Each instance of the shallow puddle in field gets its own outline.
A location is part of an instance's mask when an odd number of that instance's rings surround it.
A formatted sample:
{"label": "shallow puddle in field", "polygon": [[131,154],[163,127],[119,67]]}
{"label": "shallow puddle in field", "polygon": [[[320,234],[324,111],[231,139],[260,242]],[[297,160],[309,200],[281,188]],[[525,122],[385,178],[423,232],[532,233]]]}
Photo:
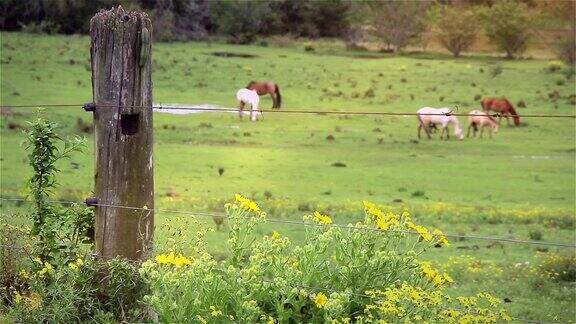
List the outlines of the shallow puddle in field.
{"label": "shallow puddle in field", "polygon": [[550,160],[567,159],[571,158],[571,156],[565,155],[555,155],[551,156],[545,155],[514,155],[513,158],[525,159],[542,160]]}
{"label": "shallow puddle in field", "polygon": [[173,103],[154,103],[154,112],[168,113],[180,115],[197,113],[210,112],[228,112],[237,113],[237,111],[227,111],[225,110],[236,109],[238,108],[225,107],[217,105],[209,104],[195,104]]}

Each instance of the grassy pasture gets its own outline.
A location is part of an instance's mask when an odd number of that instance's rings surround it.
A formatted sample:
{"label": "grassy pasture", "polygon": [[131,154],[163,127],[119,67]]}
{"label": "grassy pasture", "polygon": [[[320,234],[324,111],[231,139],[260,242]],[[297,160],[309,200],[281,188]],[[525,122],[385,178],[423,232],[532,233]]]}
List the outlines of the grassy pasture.
{"label": "grassy pasture", "polygon": [[[260,202],[271,218],[296,219],[317,209],[332,215],[341,224],[361,219],[363,198],[397,210],[410,209],[420,222],[453,233],[534,239],[540,232],[542,240],[575,243],[575,119],[525,118],[522,127],[503,127],[493,140],[475,138],[462,141],[417,140],[415,117],[265,114],[263,123],[240,122],[235,114],[204,113],[184,115],[154,114],[156,203],[158,208],[220,212],[237,191]],[[229,107],[235,105],[235,91],[254,79],[274,79],[280,84],[285,109],[415,112],[420,106],[459,106],[459,113],[479,108],[476,96],[506,95],[514,104],[523,99],[527,107],[518,109],[519,114],[574,114],[574,80],[568,81],[561,74],[546,72],[547,60],[508,61],[490,57],[474,56],[456,59],[438,54],[422,53],[393,56],[377,53],[358,53],[318,47],[315,52],[306,52],[298,45],[286,48],[199,43],[155,44],[154,49],[154,99],[161,103],[216,104]],[[510,299],[511,314],[525,318],[565,321],[574,320],[574,284],[545,280],[530,272],[546,254],[560,253],[574,256],[574,250],[467,240],[455,241],[451,247],[431,250],[427,257],[446,268],[455,267],[450,258],[468,255],[476,260],[466,271],[454,270],[457,283],[451,288],[462,293],[485,290]],[[0,89],[2,105],[68,103],[90,102],[89,41],[88,37],[40,36],[2,32]],[[21,129],[35,114],[33,109],[17,108],[3,111],[1,122],[1,196],[22,196],[24,180],[29,174]],[[59,199],[81,199],[89,195],[93,181],[93,135],[87,135],[86,151],[61,164]],[[162,247],[180,225],[190,238],[201,228],[214,225],[211,219],[199,218],[198,225],[189,218],[157,213],[157,242]],[[78,117],[89,123],[91,116],[77,108],[47,108],[44,114],[62,125],[63,134],[82,134],[76,127]],[[268,234],[274,229],[297,240],[302,236],[302,227],[270,224],[260,228],[260,234]],[[226,231],[207,234],[207,239],[215,254],[225,258]],[[3,202],[2,215],[24,223],[18,216],[27,207]],[[254,58],[215,57],[212,52],[233,52],[252,54]],[[495,77],[490,74],[499,65],[503,72]],[[262,98],[264,107],[271,107],[270,98]],[[332,166],[338,162],[346,166]]]}

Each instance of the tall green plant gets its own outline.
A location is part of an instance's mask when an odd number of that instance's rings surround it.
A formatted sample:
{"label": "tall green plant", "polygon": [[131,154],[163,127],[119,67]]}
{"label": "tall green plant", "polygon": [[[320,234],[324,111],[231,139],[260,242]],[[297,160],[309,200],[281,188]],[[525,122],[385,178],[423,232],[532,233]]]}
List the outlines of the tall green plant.
{"label": "tall green plant", "polygon": [[[88,209],[75,207],[69,208],[59,208],[51,203],[50,198],[58,184],[56,180],[56,174],[60,171],[56,166],[56,162],[64,158],[69,158],[72,152],[79,151],[83,144],[84,140],[78,136],[71,139],[63,139],[56,134],[57,125],[39,116],[35,122],[29,122],[29,129],[25,132],[27,139],[27,149],[31,151],[28,156],[29,163],[33,170],[33,174],[27,183],[31,196],[34,201],[34,210],[31,214],[32,224],[31,234],[37,236],[37,253],[42,261],[49,261],[58,260],[66,264],[70,259],[74,259],[77,245],[82,241],[86,230],[91,224],[93,220],[92,212]],[[61,146],[56,144],[60,142]]]}

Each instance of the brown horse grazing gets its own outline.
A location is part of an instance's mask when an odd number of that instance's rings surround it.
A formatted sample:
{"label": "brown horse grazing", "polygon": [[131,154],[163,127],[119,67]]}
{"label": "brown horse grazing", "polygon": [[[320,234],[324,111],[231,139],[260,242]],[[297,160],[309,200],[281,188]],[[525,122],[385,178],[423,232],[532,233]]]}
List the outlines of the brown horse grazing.
{"label": "brown horse grazing", "polygon": [[500,126],[502,116],[506,117],[507,124],[510,125],[508,117],[510,116],[513,118],[515,126],[520,126],[520,117],[517,113],[512,104],[505,98],[493,98],[487,97],[482,100],[481,103],[483,109],[487,114],[491,110],[500,114],[498,122]]}
{"label": "brown horse grazing", "polygon": [[273,100],[273,104],[272,108],[276,109],[280,109],[282,100],[279,88],[277,84],[273,81],[251,81],[246,87],[247,89],[256,91],[259,96],[267,94],[270,94]]}

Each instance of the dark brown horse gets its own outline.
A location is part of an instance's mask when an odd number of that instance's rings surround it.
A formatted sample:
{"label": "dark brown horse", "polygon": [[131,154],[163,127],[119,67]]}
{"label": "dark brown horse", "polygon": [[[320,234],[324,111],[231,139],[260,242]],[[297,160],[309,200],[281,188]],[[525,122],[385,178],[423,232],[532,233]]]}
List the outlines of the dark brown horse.
{"label": "dark brown horse", "polygon": [[251,81],[245,88],[256,91],[259,96],[267,94],[270,94],[273,100],[273,104],[272,108],[276,109],[280,109],[282,100],[279,88],[277,84],[273,81]]}
{"label": "dark brown horse", "polygon": [[499,113],[499,118],[498,123],[500,126],[502,116],[506,117],[507,124],[510,125],[508,117],[510,116],[513,118],[515,126],[520,126],[520,117],[517,113],[512,104],[505,98],[494,98],[488,97],[481,100],[481,104],[484,112],[488,113],[492,111]]}

